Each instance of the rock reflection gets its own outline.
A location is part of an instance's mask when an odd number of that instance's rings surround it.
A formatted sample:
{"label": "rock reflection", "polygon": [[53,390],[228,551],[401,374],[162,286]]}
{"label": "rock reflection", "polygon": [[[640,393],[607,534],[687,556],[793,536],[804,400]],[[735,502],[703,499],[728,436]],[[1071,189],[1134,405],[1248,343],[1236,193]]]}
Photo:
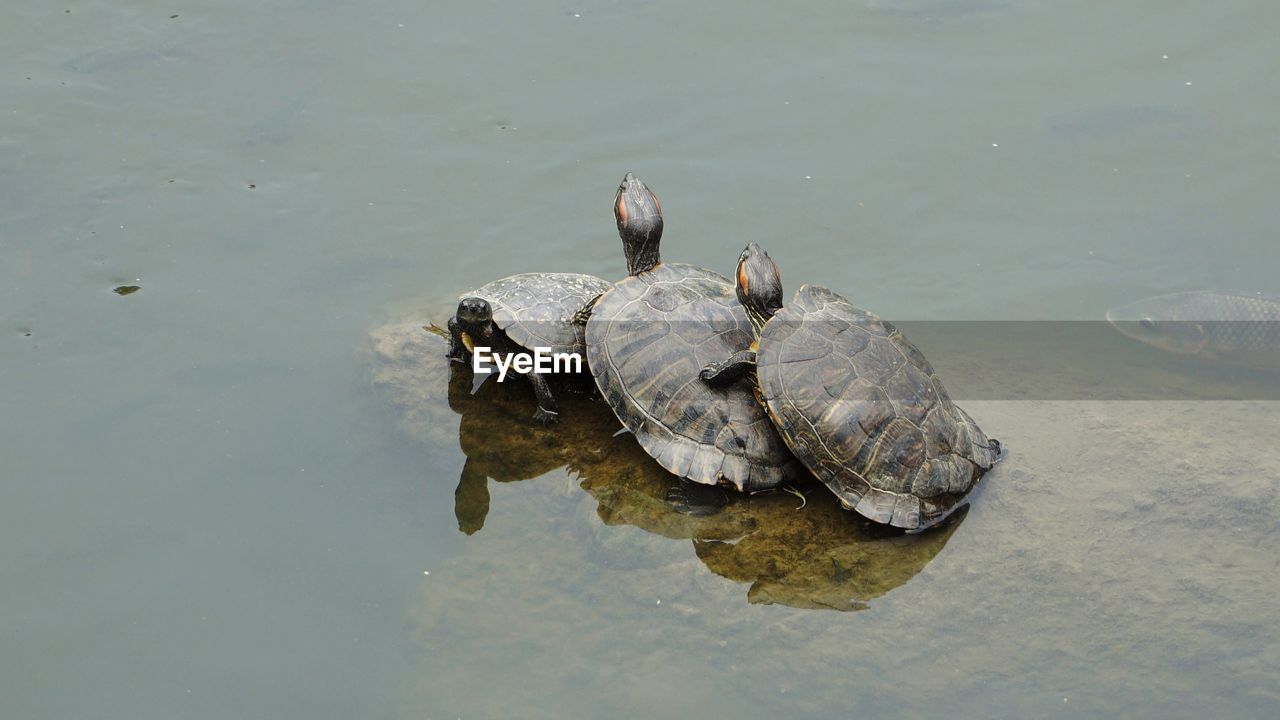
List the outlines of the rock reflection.
{"label": "rock reflection", "polygon": [[[529,419],[529,388],[523,383],[486,381],[474,390],[470,369],[444,360],[445,340],[414,323],[374,331],[374,380],[400,412],[403,429],[431,443],[456,442],[467,458],[453,498],[460,531],[470,535],[482,529],[490,506],[488,481],[511,482],[535,478],[564,466],[593,500],[605,535],[611,526],[630,525],[660,537],[691,542],[696,557],[715,574],[748,586],[747,599],[754,604],[779,604],[803,609],[860,610],[873,600],[910,581],[941,550],[965,516],[965,508],[931,531],[909,536],[842,510],[834,497],[811,478],[800,483],[797,495],[781,492],[751,496],[685,482],[662,470],[619,425],[606,405],[589,394],[590,387],[568,380],[556,391],[562,399],[561,421],[548,429]],[[456,422],[456,439],[447,437]]]}

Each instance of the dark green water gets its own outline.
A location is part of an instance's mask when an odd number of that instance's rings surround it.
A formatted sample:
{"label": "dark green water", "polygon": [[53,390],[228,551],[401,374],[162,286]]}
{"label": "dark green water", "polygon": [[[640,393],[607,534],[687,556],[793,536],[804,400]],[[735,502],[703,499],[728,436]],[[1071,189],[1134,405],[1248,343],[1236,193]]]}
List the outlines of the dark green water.
{"label": "dark green water", "polygon": [[[457,292],[508,273],[553,268],[617,278],[625,272],[609,204],[623,171],[636,171],[664,200],[666,257],[728,271],[746,241],[767,246],[790,284],[823,283],[891,319],[1098,320],[1106,308],[1146,296],[1193,289],[1276,290],[1280,103],[1274,39],[1280,13],[1271,3],[887,1],[803,5],[647,2],[455,3],[42,3],[18,0],[0,25],[0,339],[0,715],[17,718],[824,717],[872,716],[1273,717],[1280,698],[1277,407],[1271,402],[1021,400],[983,395],[965,408],[1014,451],[955,525],[915,541],[885,540],[841,516],[814,487],[804,510],[790,494],[730,503],[707,518],[672,512],[668,484],[587,399],[567,401],[580,416],[549,432],[524,424],[523,387],[488,389],[451,409],[441,369],[418,363],[389,380],[384,340],[403,319],[443,318]],[[474,481],[455,511],[455,490],[469,455],[489,497],[485,513]]]}

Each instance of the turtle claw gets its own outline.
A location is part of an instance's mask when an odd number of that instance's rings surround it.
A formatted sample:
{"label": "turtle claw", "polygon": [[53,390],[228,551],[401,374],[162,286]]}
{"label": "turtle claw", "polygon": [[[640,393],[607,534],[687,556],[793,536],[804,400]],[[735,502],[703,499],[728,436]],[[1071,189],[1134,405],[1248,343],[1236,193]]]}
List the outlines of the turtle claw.
{"label": "turtle claw", "polygon": [[544,426],[550,426],[559,420],[558,412],[547,410],[541,407],[537,407],[533,416],[534,420]]}
{"label": "turtle claw", "polygon": [[988,447],[991,452],[993,465],[1001,461],[1007,457],[1009,453],[1008,448],[995,438],[988,438]]}
{"label": "turtle claw", "polygon": [[782,490],[796,496],[801,500],[801,504],[795,509],[798,510],[803,509],[807,504],[807,496],[805,496],[803,492],[793,487],[783,487]]}

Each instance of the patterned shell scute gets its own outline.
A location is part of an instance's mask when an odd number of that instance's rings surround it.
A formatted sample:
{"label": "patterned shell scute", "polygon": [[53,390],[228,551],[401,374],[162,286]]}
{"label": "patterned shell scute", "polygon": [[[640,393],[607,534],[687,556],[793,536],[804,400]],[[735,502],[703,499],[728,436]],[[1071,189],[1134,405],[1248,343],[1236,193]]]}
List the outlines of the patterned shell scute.
{"label": "patterned shell scute", "polygon": [[705,484],[730,483],[740,490],[751,492],[775,487],[799,474],[800,468],[745,380],[723,387],[712,387],[698,377],[703,367],[747,348],[752,341],[751,327],[727,279],[714,272],[674,262],[622,280],[596,304],[586,329],[588,362],[599,389],[623,424],[633,432],[641,446],[671,473]]}
{"label": "patterned shell scute", "polygon": [[766,325],[759,341],[758,372],[760,388],[769,412],[796,456],[848,507],[875,521],[911,529],[930,525],[951,511],[997,458],[985,435],[965,412],[951,402],[928,361],[895,327],[824,288],[806,285]]}
{"label": "patterned shell scute", "polygon": [[514,342],[526,348],[545,347],[560,353],[586,353],[582,327],[572,324],[572,317],[595,297],[611,289],[613,284],[598,277],[574,273],[525,273],[505,277],[468,292],[459,297],[476,296],[487,300],[492,307],[495,323]]}

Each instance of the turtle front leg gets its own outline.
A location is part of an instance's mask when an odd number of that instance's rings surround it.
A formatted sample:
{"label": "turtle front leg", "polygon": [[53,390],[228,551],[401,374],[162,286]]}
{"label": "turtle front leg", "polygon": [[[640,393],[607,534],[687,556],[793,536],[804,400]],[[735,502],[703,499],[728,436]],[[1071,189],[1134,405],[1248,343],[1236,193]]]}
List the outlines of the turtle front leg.
{"label": "turtle front leg", "polygon": [[756,367],[756,352],[749,349],[735,353],[724,361],[712,363],[703,368],[699,375],[702,380],[712,386],[724,386],[749,375]]}
{"label": "turtle front leg", "polygon": [[603,292],[592,298],[584,307],[574,314],[572,318],[572,324],[585,327],[590,318],[596,303],[603,296]]}
{"label": "turtle front leg", "polygon": [[533,386],[538,406],[533,416],[535,420],[545,426],[555,423],[558,419],[559,413],[558,404],[550,389],[547,379],[542,374],[530,372],[526,376]]}
{"label": "turtle front leg", "polygon": [[455,316],[448,320],[447,324],[450,340],[449,349],[445,356],[453,361],[461,363],[464,362],[467,355],[467,350],[462,338],[462,330]]}

